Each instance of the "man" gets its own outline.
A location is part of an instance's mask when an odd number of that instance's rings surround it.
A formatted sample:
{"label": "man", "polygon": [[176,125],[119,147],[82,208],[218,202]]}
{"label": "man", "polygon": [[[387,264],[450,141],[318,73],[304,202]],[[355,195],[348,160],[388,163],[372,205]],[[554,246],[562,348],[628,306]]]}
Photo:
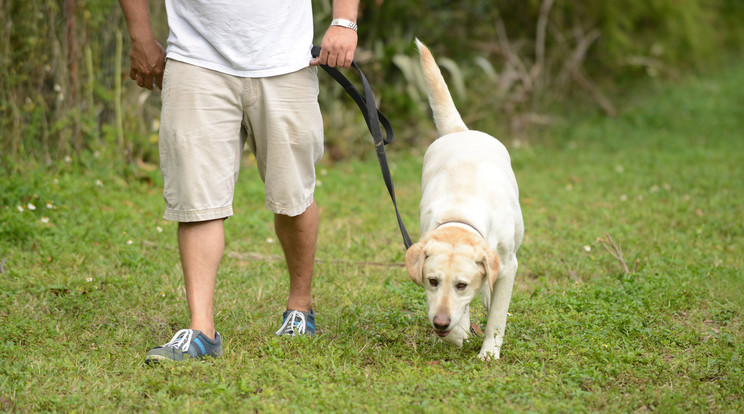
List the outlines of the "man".
{"label": "man", "polygon": [[190,316],[190,327],[177,332],[170,343],[149,350],[146,362],[222,355],[221,338],[215,329],[213,301],[217,271],[224,252],[224,219],[232,215],[232,200],[243,148],[246,142],[256,157],[259,173],[265,185],[267,207],[274,212],[275,231],[285,254],[290,280],[289,295],[283,323],[277,335],[315,335],[311,290],[318,225],[318,209],[313,197],[315,178],[314,166],[323,153],[323,128],[318,103],[317,64],[349,68],[357,43],[356,23],[358,0],[333,0],[333,22],[322,39],[320,57],[311,60],[310,52],[313,36],[312,0],[228,0],[220,2],[205,0],[165,0],[170,32],[166,50],[154,39],[147,0],[120,0],[131,38],[130,76],[142,88],[161,88],[162,106],[159,148],[164,181],[165,219],[178,221],[178,241]]}

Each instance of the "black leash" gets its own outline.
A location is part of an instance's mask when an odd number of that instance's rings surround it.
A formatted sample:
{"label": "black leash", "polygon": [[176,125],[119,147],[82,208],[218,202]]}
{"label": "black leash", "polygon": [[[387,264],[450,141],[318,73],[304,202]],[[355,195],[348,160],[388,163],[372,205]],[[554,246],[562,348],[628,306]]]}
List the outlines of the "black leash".
{"label": "black leash", "polygon": [[[394,139],[394,132],[388,119],[376,107],[372,91],[366,78],[356,62],[352,62],[352,66],[358,71],[363,85],[364,95],[362,95],[340,71],[325,65],[320,66],[345,89],[346,93],[353,99],[360,109],[370,132],[373,138],[378,160],[383,178],[394,206],[400,230],[406,250],[412,245],[411,240],[401,218],[396,201],[393,183],[386,156],[384,145],[391,143]],[[321,49],[317,46],[313,46],[311,53],[314,58],[318,56]],[[380,123],[385,128],[385,136],[383,137]]]}

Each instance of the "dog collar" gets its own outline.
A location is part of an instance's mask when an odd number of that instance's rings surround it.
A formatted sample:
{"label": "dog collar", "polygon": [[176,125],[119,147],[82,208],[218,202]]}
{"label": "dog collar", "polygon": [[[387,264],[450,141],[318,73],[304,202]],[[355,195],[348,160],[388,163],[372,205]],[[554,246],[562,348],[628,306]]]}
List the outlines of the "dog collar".
{"label": "dog collar", "polygon": [[453,226],[465,229],[475,233],[481,237],[485,239],[482,233],[474,226],[469,223],[462,221],[447,221],[438,225],[435,229],[437,229],[446,226]]}

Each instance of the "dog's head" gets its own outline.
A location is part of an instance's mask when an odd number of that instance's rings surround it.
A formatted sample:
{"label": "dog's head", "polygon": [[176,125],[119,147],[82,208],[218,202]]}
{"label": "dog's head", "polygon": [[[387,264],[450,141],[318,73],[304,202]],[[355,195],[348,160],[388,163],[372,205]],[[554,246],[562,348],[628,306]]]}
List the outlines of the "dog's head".
{"label": "dog's head", "polygon": [[428,318],[436,333],[441,337],[446,337],[458,324],[469,308],[469,304],[484,287],[484,294],[490,295],[499,270],[499,261],[496,252],[490,248],[483,238],[467,230],[456,227],[442,227],[427,234],[418,242],[409,248],[406,255],[406,264],[409,275],[414,282],[424,287],[427,296]]}

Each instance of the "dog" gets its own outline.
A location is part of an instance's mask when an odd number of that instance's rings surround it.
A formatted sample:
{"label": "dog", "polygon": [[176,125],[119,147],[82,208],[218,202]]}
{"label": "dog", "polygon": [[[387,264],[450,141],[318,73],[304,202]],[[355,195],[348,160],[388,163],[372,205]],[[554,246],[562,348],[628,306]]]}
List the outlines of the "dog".
{"label": "dog", "polygon": [[455,106],[442,74],[429,49],[416,38],[430,106],[439,136],[425,151],[422,173],[422,196],[420,204],[420,239],[406,251],[406,267],[411,280],[425,289],[429,320],[435,332],[444,342],[460,347],[471,333],[470,304],[479,292],[489,314],[479,355],[482,360],[499,359],[516,272],[518,267],[517,252],[523,238],[524,226],[519,200],[518,187],[508,151],[500,141],[485,133],[468,129]]}

